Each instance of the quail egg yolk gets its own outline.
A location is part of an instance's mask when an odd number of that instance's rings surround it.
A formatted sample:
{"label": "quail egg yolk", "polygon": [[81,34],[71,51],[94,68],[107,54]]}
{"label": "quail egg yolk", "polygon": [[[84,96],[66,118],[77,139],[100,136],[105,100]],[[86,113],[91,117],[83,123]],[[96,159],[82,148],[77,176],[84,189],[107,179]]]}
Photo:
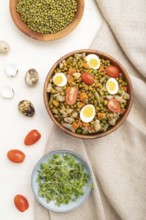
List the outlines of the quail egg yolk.
{"label": "quail egg yolk", "polygon": [[98,61],[96,59],[93,59],[89,60],[89,65],[93,67],[96,67],[98,65]]}
{"label": "quail egg yolk", "polygon": [[87,118],[88,117],[92,117],[94,114],[94,112],[93,108],[92,108],[89,106],[87,106],[83,111],[83,115]]}
{"label": "quail egg yolk", "polygon": [[116,88],[116,86],[114,82],[110,81],[107,83],[107,85],[110,91],[114,91]]}
{"label": "quail egg yolk", "polygon": [[54,79],[54,83],[57,85],[60,85],[63,81],[63,80],[62,76],[58,76]]}

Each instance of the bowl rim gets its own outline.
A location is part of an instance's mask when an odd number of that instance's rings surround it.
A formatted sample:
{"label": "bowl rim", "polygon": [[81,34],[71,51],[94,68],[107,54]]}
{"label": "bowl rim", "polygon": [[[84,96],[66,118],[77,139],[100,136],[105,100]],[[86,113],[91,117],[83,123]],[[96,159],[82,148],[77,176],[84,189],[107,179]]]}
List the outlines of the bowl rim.
{"label": "bowl rim", "polygon": [[84,5],[84,0],[76,0],[78,4],[77,7],[77,12],[76,12],[74,17],[70,24],[62,30],[54,34],[44,34],[32,31],[21,19],[20,15],[19,14],[16,10],[16,5],[18,1],[19,0],[10,0],[9,2],[9,6],[11,17],[15,24],[21,32],[22,32],[26,35],[36,40],[45,41],[51,41],[55,40],[60,39],[71,33],[78,25],[79,24],[84,13],[85,3]]}
{"label": "bowl rim", "polygon": [[[55,124],[62,130],[66,133],[77,138],[84,139],[93,139],[103,137],[109,134],[110,134],[119,128],[125,121],[130,112],[133,102],[133,88],[131,80],[126,70],[120,62],[110,55],[104,52],[98,50],[92,49],[79,49],[81,50],[77,50],[70,52],[63,56],[55,62],[55,63],[51,68],[48,73],[46,77],[44,85],[43,94],[44,99],[45,107],[50,117]],[[126,79],[128,86],[129,91],[128,92],[130,95],[130,100],[129,100],[127,108],[125,112],[120,119],[119,119],[117,124],[105,132],[90,134],[86,134],[88,135],[74,133],[61,125],[54,117],[48,105],[47,104],[48,99],[46,89],[49,81],[52,75],[54,70],[62,60],[66,59],[66,58],[75,54],[82,53],[88,53],[86,54],[92,53],[105,58],[111,60],[111,63],[113,63],[117,65],[122,71],[123,74]]]}
{"label": "bowl rim", "polygon": [[93,182],[93,175],[90,167],[86,160],[79,154],[70,150],[62,149],[59,150],[54,150],[47,153],[42,157],[38,160],[33,169],[31,175],[31,187],[33,194],[35,198],[42,206],[51,211],[61,213],[65,212],[69,212],[73,210],[74,210],[82,205],[88,198],[92,190],[92,187],[89,187],[88,191],[84,199],[76,206],[67,210],[67,211],[56,210],[52,208],[48,208],[48,206],[44,204],[39,200],[39,196],[37,195],[36,194],[34,189],[33,180],[35,171],[38,169],[38,165],[43,162],[43,160],[52,155],[53,156],[55,154],[61,154],[65,153],[67,154],[74,155],[84,166],[88,171],[89,175],[89,180],[92,186]]}

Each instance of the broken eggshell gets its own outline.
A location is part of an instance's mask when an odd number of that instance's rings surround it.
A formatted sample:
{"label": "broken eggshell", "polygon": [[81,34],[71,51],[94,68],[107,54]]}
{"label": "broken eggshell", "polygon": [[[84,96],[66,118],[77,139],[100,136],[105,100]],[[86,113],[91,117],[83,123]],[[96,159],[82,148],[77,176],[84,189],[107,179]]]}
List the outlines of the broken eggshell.
{"label": "broken eggshell", "polygon": [[6,54],[10,51],[10,47],[8,43],[4,41],[0,41],[0,54]]}
{"label": "broken eggshell", "polygon": [[6,73],[9,77],[13,77],[16,76],[17,72],[18,74],[18,69],[16,65],[12,63],[13,64],[8,64],[6,67]]}
{"label": "broken eggshell", "polygon": [[1,87],[0,90],[0,94],[3,98],[8,99],[9,99],[13,98],[14,94],[14,91],[12,87],[8,85]]}
{"label": "broken eggshell", "polygon": [[35,110],[33,105],[30,101],[26,100],[21,100],[23,101],[20,101],[18,105],[18,109],[24,116],[31,117],[35,114]]}
{"label": "broken eggshell", "polygon": [[37,70],[33,68],[32,68],[28,70],[25,75],[25,81],[27,85],[31,87],[36,85],[38,83],[39,77]]}

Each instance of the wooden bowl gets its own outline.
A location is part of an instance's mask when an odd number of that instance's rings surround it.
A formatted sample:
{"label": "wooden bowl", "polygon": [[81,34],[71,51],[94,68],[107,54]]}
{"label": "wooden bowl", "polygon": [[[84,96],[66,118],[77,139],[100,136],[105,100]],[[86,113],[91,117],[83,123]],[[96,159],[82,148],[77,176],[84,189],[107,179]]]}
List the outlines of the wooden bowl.
{"label": "wooden bowl", "polygon": [[67,35],[74,30],[79,23],[83,15],[84,9],[84,0],[77,0],[77,11],[75,14],[74,18],[70,24],[67,27],[60,31],[54,34],[43,34],[32,31],[21,19],[20,15],[18,14],[16,10],[16,6],[18,2],[18,0],[10,0],[10,12],[13,20],[17,27],[25,34],[32,38],[37,39],[35,40],[45,41],[49,41],[58,39],[62,38]]}
{"label": "wooden bowl", "polygon": [[[110,134],[120,127],[123,124],[127,117],[131,109],[131,108],[133,101],[133,90],[130,78],[129,77],[127,72],[123,66],[114,58],[107,54],[106,53],[95,50],[87,49],[84,49],[75,51],[69,53],[58,60],[53,66],[50,70],[46,78],[44,86],[44,91],[43,93],[44,97],[44,101],[46,109],[49,115],[53,121],[60,129],[69,134],[75,137],[85,139],[90,139],[99,138],[107,135]],[[126,110],[120,117],[116,123],[116,125],[112,127],[111,127],[105,132],[101,132],[92,134],[88,134],[86,135],[74,133],[61,125],[55,118],[51,111],[49,106],[48,103],[48,98],[47,87],[51,77],[54,71],[61,61],[62,61],[70,56],[74,55],[75,54],[83,53],[84,52],[87,54],[95,54],[101,58],[110,60],[112,66],[113,65],[114,65],[118,67],[122,73],[123,79],[127,82],[128,86],[128,93],[130,96],[130,98],[127,103]]]}

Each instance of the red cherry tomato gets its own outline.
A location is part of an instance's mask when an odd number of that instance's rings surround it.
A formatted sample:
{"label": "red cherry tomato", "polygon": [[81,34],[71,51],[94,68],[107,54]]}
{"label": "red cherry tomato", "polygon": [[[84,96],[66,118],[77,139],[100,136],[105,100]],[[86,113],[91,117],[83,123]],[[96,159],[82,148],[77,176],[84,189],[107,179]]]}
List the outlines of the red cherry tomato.
{"label": "red cherry tomato", "polygon": [[94,80],[94,76],[92,74],[85,72],[84,71],[81,75],[81,80],[85,83],[89,85],[93,84]]}
{"label": "red cherry tomato", "polygon": [[9,160],[15,163],[22,163],[24,161],[25,157],[25,155],[22,151],[14,149],[15,150],[12,150],[8,151],[7,156]]}
{"label": "red cherry tomato", "polygon": [[72,105],[76,103],[77,98],[78,94],[78,88],[76,87],[69,87],[68,89],[67,87],[66,94],[66,102],[68,105]]}
{"label": "red cherry tomato", "polygon": [[27,199],[22,195],[18,195],[20,194],[16,195],[14,199],[14,203],[16,207],[20,212],[24,212],[25,211],[29,208],[29,204]]}
{"label": "red cherry tomato", "polygon": [[105,70],[106,74],[110,76],[111,77],[115,78],[119,76],[120,72],[120,69],[119,71],[118,67],[110,65],[111,66],[107,66]]}
{"label": "red cherry tomato", "polygon": [[31,130],[26,136],[24,140],[24,144],[27,146],[33,145],[34,144],[41,138],[41,134],[36,130]]}
{"label": "red cherry tomato", "polygon": [[121,109],[120,104],[117,100],[113,98],[114,99],[110,99],[107,104],[108,109],[112,112],[115,112],[120,113]]}

